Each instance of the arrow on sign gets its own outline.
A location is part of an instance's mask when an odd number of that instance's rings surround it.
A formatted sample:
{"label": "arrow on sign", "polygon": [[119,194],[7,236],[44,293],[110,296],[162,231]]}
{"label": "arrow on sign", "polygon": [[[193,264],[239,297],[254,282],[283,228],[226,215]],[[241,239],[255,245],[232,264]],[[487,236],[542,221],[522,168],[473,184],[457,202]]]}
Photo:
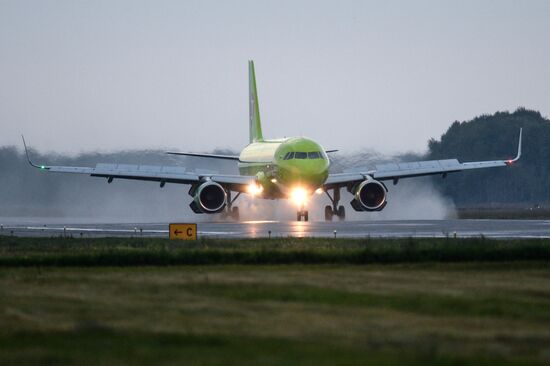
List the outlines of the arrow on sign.
{"label": "arrow on sign", "polygon": [[171,223],[169,226],[169,235],[170,239],[187,240],[196,240],[197,236],[196,229],[197,231],[197,224],[181,223]]}

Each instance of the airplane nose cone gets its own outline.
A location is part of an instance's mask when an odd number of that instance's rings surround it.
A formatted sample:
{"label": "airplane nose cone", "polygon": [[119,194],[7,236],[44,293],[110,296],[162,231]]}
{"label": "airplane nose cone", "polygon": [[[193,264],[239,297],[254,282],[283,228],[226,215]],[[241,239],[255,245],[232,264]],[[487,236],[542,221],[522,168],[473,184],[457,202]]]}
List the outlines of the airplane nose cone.
{"label": "airplane nose cone", "polygon": [[287,177],[292,183],[314,188],[319,187],[326,179],[328,175],[328,165],[325,161],[319,160],[318,162],[306,161],[301,162],[299,161],[293,161],[289,167]]}
{"label": "airplane nose cone", "polygon": [[328,176],[329,161],[321,145],[310,139],[301,137],[299,138],[292,138],[284,142],[278,149],[276,153],[276,159],[281,182],[292,187],[299,186],[310,189],[315,189],[321,186]]}

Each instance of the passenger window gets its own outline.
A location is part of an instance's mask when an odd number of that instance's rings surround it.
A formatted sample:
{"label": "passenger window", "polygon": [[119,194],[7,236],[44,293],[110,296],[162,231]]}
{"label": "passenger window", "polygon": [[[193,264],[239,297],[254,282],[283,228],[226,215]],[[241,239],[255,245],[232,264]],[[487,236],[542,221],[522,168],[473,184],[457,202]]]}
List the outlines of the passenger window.
{"label": "passenger window", "polygon": [[311,159],[319,159],[320,157],[320,153],[318,152],[309,152],[308,154],[308,158]]}
{"label": "passenger window", "polygon": [[307,153],[303,152],[295,152],[295,158],[298,159],[307,159]]}

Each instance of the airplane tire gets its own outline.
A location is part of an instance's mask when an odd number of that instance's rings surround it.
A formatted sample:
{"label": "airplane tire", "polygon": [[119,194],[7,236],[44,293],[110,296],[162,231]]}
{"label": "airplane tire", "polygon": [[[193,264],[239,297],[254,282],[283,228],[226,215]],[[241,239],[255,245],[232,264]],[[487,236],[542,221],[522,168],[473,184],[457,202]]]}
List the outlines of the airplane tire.
{"label": "airplane tire", "polygon": [[326,206],[325,207],[325,221],[332,221],[333,217],[333,214],[332,207],[328,205]]}
{"label": "airplane tire", "polygon": [[237,207],[232,207],[231,216],[235,221],[239,221],[240,214],[239,213],[239,208]]}
{"label": "airplane tire", "polygon": [[340,221],[344,221],[345,219],[345,210],[344,206],[339,206],[337,212],[337,216],[339,217]]}
{"label": "airplane tire", "polygon": [[303,221],[308,221],[308,211],[306,210],[302,211],[297,211],[297,221],[302,221],[303,218]]}

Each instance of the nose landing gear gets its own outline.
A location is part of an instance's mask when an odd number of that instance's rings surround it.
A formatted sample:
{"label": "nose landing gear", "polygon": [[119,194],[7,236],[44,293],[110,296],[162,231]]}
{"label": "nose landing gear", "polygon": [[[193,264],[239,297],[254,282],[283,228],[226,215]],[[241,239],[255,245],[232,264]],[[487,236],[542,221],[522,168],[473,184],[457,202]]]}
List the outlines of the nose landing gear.
{"label": "nose landing gear", "polygon": [[333,197],[326,190],[325,192],[329,198],[332,203],[332,206],[329,205],[325,206],[325,221],[332,221],[333,216],[337,216],[341,221],[345,220],[345,209],[343,205],[338,206],[340,199],[340,188],[333,188]]}
{"label": "nose landing gear", "polygon": [[307,222],[308,220],[308,211],[306,210],[299,210],[301,211],[297,211],[297,221],[302,221],[302,217],[303,219],[303,221]]}
{"label": "nose landing gear", "polygon": [[303,219],[303,221],[307,222],[309,218],[308,211],[306,210],[304,205],[302,204],[301,208],[298,212],[297,210],[297,221],[302,221],[302,217]]}

